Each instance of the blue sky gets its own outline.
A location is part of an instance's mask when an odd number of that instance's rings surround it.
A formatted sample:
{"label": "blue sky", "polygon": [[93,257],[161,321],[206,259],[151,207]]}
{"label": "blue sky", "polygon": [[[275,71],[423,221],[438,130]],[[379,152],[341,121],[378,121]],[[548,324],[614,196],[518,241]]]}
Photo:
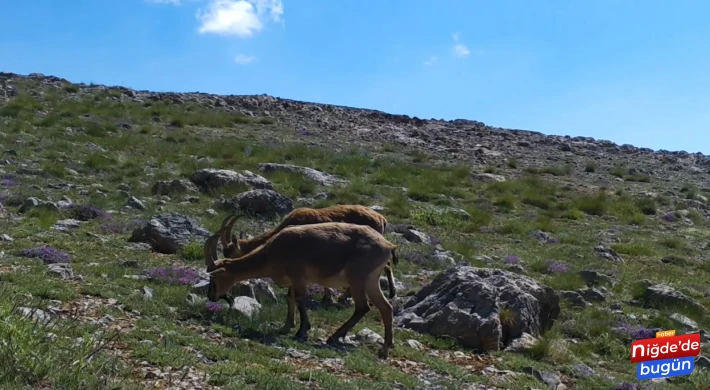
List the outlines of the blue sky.
{"label": "blue sky", "polygon": [[590,136],[645,147],[710,154],[710,81],[710,1],[551,0],[436,0],[43,0],[21,1],[0,0],[3,12],[3,34],[0,43],[0,70],[21,73],[42,72],[78,82],[93,82],[142,89],[185,92],[192,91],[226,94],[266,94],[286,98],[375,109],[423,118],[479,120],[494,126],[533,130],[548,134]]}

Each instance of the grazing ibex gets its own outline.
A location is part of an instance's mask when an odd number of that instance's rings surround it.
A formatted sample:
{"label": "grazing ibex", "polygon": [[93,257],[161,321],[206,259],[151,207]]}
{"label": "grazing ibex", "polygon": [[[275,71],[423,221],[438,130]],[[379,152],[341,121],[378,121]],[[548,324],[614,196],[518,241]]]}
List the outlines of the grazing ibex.
{"label": "grazing ibex", "polygon": [[[290,212],[276,228],[259,236],[249,239],[243,239],[243,232],[240,232],[239,239],[232,232],[234,224],[241,215],[232,215],[225,218],[220,229],[220,238],[223,249],[223,256],[230,258],[238,257],[250,252],[287,226],[302,225],[329,222],[342,222],[370,226],[384,236],[387,220],[383,215],[367,207],[359,205],[336,205],[318,209],[310,208],[297,208]],[[392,267],[397,264],[393,258],[392,265],[388,264],[384,269],[388,282],[390,300],[396,296]],[[332,299],[332,290],[325,287],[324,300]],[[350,296],[349,290],[343,293],[344,298]]]}
{"label": "grazing ibex", "polygon": [[[210,280],[207,296],[212,303],[224,298],[232,306],[235,300],[227,294],[236,283],[248,279],[270,277],[279,287],[289,287],[288,305],[290,313],[297,307],[300,317],[300,325],[295,336],[302,340],[307,340],[307,332],[311,329],[306,307],[307,286],[315,284],[331,288],[349,287],[354,301],[355,310],[352,316],[328,338],[327,343],[331,344],[343,337],[369,312],[368,298],[379,311],[384,325],[384,345],[380,352],[385,358],[393,346],[393,309],[381,290],[379,279],[391,256],[396,259],[395,251],[397,247],[369,226],[337,222],[330,222],[286,227],[272,236],[264,243],[241,257],[217,260],[217,244],[219,233],[212,236],[206,241],[204,248],[205,260]],[[282,330],[289,331],[296,325],[287,320]]]}

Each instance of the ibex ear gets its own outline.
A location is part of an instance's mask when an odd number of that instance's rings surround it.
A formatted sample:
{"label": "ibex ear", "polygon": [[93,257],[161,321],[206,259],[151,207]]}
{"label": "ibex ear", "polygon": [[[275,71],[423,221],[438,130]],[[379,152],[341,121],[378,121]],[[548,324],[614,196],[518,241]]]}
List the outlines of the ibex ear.
{"label": "ibex ear", "polygon": [[242,239],[244,238],[244,232],[242,231],[240,231],[240,235],[239,238]]}

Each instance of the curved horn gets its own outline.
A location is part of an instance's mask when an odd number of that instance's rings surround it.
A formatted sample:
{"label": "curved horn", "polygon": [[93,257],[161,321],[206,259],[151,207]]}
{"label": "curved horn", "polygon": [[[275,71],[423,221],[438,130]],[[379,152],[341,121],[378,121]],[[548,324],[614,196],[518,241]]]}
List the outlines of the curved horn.
{"label": "curved horn", "polygon": [[223,234],[225,241],[222,245],[226,247],[226,240],[228,240],[232,234],[233,227],[237,220],[243,216],[243,214],[238,214],[240,215],[235,215],[230,222],[226,225],[225,230]]}
{"label": "curved horn", "polygon": [[216,248],[218,239],[220,238],[220,234],[214,234],[207,239],[204,245],[203,251],[204,249],[205,264],[208,271],[212,270],[216,267],[215,262],[217,259],[217,253]]}
{"label": "curved horn", "polygon": [[225,228],[230,221],[236,217],[233,215],[229,215],[224,219],[220,228],[217,234],[219,235],[220,241],[223,247],[226,247],[228,243],[228,239],[229,235],[224,233],[226,232]]}

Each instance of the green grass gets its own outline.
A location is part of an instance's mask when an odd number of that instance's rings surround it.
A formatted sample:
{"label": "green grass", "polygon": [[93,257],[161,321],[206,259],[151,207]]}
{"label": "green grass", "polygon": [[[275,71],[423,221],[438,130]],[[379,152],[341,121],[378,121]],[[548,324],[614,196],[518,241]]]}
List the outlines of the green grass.
{"label": "green grass", "polygon": [[[471,361],[490,359],[486,364],[520,372],[525,367],[564,373],[568,388],[612,388],[635,377],[626,340],[612,331],[618,320],[606,310],[612,305],[638,317],[644,326],[670,326],[668,307],[653,311],[627,304],[638,295],[638,277],[675,286],[705,305],[710,302],[702,293],[710,287],[710,271],[700,249],[709,240],[705,216],[697,211],[683,212],[694,225],[663,221],[662,216],[675,210],[680,217],[684,199],[696,199],[700,191],[690,182],[675,193],[661,181],[613,162],[557,160],[550,166],[522,157],[475,167],[467,161],[445,162],[439,155],[396,145],[300,136],[274,118],[245,116],[235,111],[168,100],[133,102],[115,88],[89,93],[70,83],[39,97],[35,81],[18,84],[18,96],[0,106],[4,148],[18,151],[17,163],[41,169],[43,176],[17,175],[18,186],[0,188],[5,209],[13,213],[28,195],[56,202],[63,197],[104,209],[121,210],[112,220],[92,219],[67,234],[51,228],[58,220],[69,218],[69,212],[35,208],[18,219],[1,218],[3,229],[14,241],[0,243],[5,256],[0,257],[0,340],[9,340],[7,348],[0,348],[0,388],[145,388],[145,367],[173,373],[170,378],[195,377],[225,389],[260,388],[299,389],[361,389],[422,388],[421,373],[426,373],[433,386],[456,389],[467,383],[493,382],[471,366]],[[183,193],[158,198],[149,191],[154,181],[186,178],[197,169],[208,167],[259,172],[259,163],[274,162],[312,167],[350,180],[346,186],[321,187],[299,174],[276,172],[263,175],[273,182],[275,190],[294,199],[309,198],[315,208],[343,202],[382,206],[389,222],[413,225],[472,265],[505,268],[508,255],[521,258],[521,272],[557,290],[576,290],[585,286],[578,271],[592,269],[614,276],[605,301],[583,310],[563,304],[562,316],[534,347],[522,353],[496,352],[466,360],[454,358],[456,351],[470,357],[472,352],[448,339],[395,329],[396,348],[389,362],[378,361],[374,346],[361,346],[348,350],[325,349],[315,340],[331,332],[352,314],[352,309],[311,310],[311,341],[303,344],[276,332],[285,317],[284,291],[278,289],[279,303],[265,303],[257,317],[247,318],[231,312],[210,313],[202,303],[187,302],[188,287],[125,277],[149,268],[174,265],[202,267],[202,243],[192,243],[173,256],[126,248],[130,232],[107,229],[137,218],[148,218],[159,209],[187,214],[214,232],[226,214],[208,212],[220,196],[231,197],[247,189],[243,186],[196,194],[187,202]],[[70,253],[77,280],[62,280],[36,261],[16,256],[19,250],[47,244]],[[439,271],[443,265],[418,265],[402,259],[394,274],[414,292],[432,277],[423,271]],[[18,307],[63,308],[51,325],[39,324],[17,313]],[[710,378],[703,369],[672,383],[669,388],[698,388]],[[235,228],[256,235],[279,221],[244,218]],[[515,389],[544,386],[529,375],[512,377],[497,387]],[[406,254],[431,252],[432,248],[387,235]],[[592,249],[603,241],[624,258],[623,264],[604,259]],[[482,171],[506,176],[505,182],[483,183],[471,181],[471,173]],[[366,327],[382,334],[378,314],[373,311],[354,328],[354,333]],[[590,379],[569,376],[570,368],[582,362],[597,371]],[[124,210],[127,200],[125,192],[146,201],[148,211]],[[530,234],[541,229],[556,239],[546,245]],[[288,347],[310,354],[312,359],[288,359]],[[420,341],[428,350],[419,352],[405,345],[408,338]],[[706,314],[687,312],[706,329],[710,324]],[[548,268],[553,260],[567,265],[565,272],[554,273]],[[152,289],[153,299],[143,297],[144,286]],[[658,197],[640,197],[640,191],[659,193]],[[111,325],[91,322],[112,317]],[[609,182],[601,188],[598,181],[600,174]],[[3,166],[12,174],[20,165]],[[608,180],[610,174],[625,181]]]}

